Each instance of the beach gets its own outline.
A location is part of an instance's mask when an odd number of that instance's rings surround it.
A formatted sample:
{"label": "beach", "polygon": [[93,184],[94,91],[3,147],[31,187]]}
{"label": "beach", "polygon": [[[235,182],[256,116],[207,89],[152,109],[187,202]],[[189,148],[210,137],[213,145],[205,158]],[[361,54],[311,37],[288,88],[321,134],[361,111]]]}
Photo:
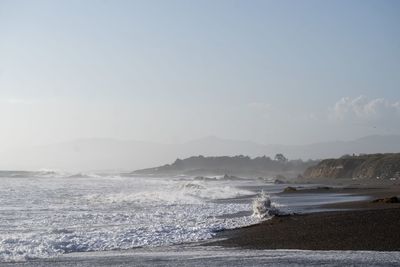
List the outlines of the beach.
{"label": "beach", "polygon": [[208,244],[229,247],[238,247],[252,249],[290,249],[313,250],[363,250],[386,251],[400,251],[400,203],[392,203],[374,202],[373,200],[386,198],[399,195],[399,185],[383,186],[377,184],[369,188],[349,186],[339,188],[321,187],[313,189],[298,190],[291,193],[299,195],[312,193],[335,192],[344,192],[355,195],[367,195],[368,199],[360,201],[345,202],[321,205],[323,209],[330,209],[334,211],[315,212],[303,214],[283,215],[276,216],[257,225],[222,232],[217,236],[222,239]]}
{"label": "beach", "polygon": [[123,250],[84,252],[65,254],[57,257],[23,262],[3,263],[4,266],[41,266],[45,267],[64,266],[216,266],[356,266],[398,266],[400,259],[400,203],[371,203],[371,199],[376,199],[391,193],[397,193],[397,187],[379,188],[338,188],[319,187],[312,189],[305,189],[301,192],[291,193],[298,195],[311,193],[315,194],[349,191],[356,195],[369,193],[370,200],[334,203],[321,205],[322,210],[332,209],[332,211],[315,212],[315,208],[309,213],[305,213],[286,215],[279,215],[258,224],[230,230],[219,231],[213,239],[199,242],[157,247],[146,247]]}
{"label": "beach", "polygon": [[[264,265],[283,266],[294,264],[305,266],[314,265],[340,266],[350,265],[396,266],[400,260],[400,238],[399,233],[400,203],[372,202],[375,200],[399,195],[399,186],[395,184],[370,184],[361,186],[350,181],[346,184],[318,183],[305,183],[277,184],[259,179],[241,179],[222,176],[211,179],[199,179],[195,177],[171,177],[157,178],[120,176],[113,174],[91,174],[37,173],[8,173],[0,187],[3,205],[1,209],[3,226],[0,247],[1,265],[8,266],[222,266]],[[263,193],[271,200],[271,207],[279,211],[277,215],[263,219],[253,215],[253,204]]]}

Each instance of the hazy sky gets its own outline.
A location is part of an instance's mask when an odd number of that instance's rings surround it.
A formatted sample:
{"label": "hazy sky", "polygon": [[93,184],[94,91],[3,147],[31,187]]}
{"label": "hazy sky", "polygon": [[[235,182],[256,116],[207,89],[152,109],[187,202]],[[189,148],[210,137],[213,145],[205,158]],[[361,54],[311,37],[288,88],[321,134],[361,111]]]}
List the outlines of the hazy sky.
{"label": "hazy sky", "polygon": [[52,1],[0,1],[0,147],[50,143],[88,137],[105,137],[163,142],[183,142],[208,135],[267,143],[300,144],[331,140],[347,140],[371,134],[400,134],[400,1],[232,1]]}

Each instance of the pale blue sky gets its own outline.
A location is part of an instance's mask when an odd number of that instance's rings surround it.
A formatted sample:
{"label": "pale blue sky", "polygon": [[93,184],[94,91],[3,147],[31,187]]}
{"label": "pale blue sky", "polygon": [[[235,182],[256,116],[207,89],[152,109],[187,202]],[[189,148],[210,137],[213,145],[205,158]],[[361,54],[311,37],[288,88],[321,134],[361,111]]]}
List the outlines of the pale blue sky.
{"label": "pale blue sky", "polygon": [[105,137],[163,142],[181,142],[209,135],[267,143],[300,144],[331,140],[347,140],[371,134],[400,134],[400,1],[146,1],[0,1],[0,146],[9,146],[50,143],[85,137]]}

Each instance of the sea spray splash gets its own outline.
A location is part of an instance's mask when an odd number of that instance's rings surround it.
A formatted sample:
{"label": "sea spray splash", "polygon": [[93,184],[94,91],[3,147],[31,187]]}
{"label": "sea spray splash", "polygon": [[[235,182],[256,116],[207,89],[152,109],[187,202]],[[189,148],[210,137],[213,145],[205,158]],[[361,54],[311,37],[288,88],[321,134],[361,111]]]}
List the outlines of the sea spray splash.
{"label": "sea spray splash", "polygon": [[253,200],[253,205],[252,203],[253,211],[253,216],[258,218],[261,219],[267,218],[272,216],[278,214],[278,210],[272,202],[269,195],[267,194],[262,190],[258,197]]}

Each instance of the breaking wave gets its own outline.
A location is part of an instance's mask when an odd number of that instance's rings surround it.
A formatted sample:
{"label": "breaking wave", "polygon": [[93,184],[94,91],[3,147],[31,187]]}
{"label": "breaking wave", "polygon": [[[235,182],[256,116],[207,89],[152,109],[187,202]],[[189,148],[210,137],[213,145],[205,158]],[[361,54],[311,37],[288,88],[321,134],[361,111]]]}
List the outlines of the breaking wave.
{"label": "breaking wave", "polygon": [[[95,178],[106,177],[110,178],[110,174],[106,174],[88,173],[81,172],[77,173],[71,173],[57,170],[45,169],[40,169],[42,170],[34,171],[8,171],[0,170],[0,178]],[[118,173],[113,177],[119,177]]]}
{"label": "breaking wave", "polygon": [[[125,249],[147,246],[153,247],[199,241],[212,238],[217,231],[245,226],[259,222],[259,218],[251,215],[252,206],[251,201],[252,191],[242,189],[233,182],[223,180],[210,182],[191,178],[167,179],[120,177],[112,176],[86,176],[79,174],[80,179],[71,179],[71,174],[42,172],[8,172],[0,185],[0,224],[3,228],[0,232],[0,261],[15,261],[54,257],[63,253]],[[248,195],[249,202],[237,202],[234,198]],[[16,179],[16,174],[34,179]],[[53,177],[58,177],[58,179],[47,179],[46,174]],[[214,201],[226,198],[227,201]]]}

